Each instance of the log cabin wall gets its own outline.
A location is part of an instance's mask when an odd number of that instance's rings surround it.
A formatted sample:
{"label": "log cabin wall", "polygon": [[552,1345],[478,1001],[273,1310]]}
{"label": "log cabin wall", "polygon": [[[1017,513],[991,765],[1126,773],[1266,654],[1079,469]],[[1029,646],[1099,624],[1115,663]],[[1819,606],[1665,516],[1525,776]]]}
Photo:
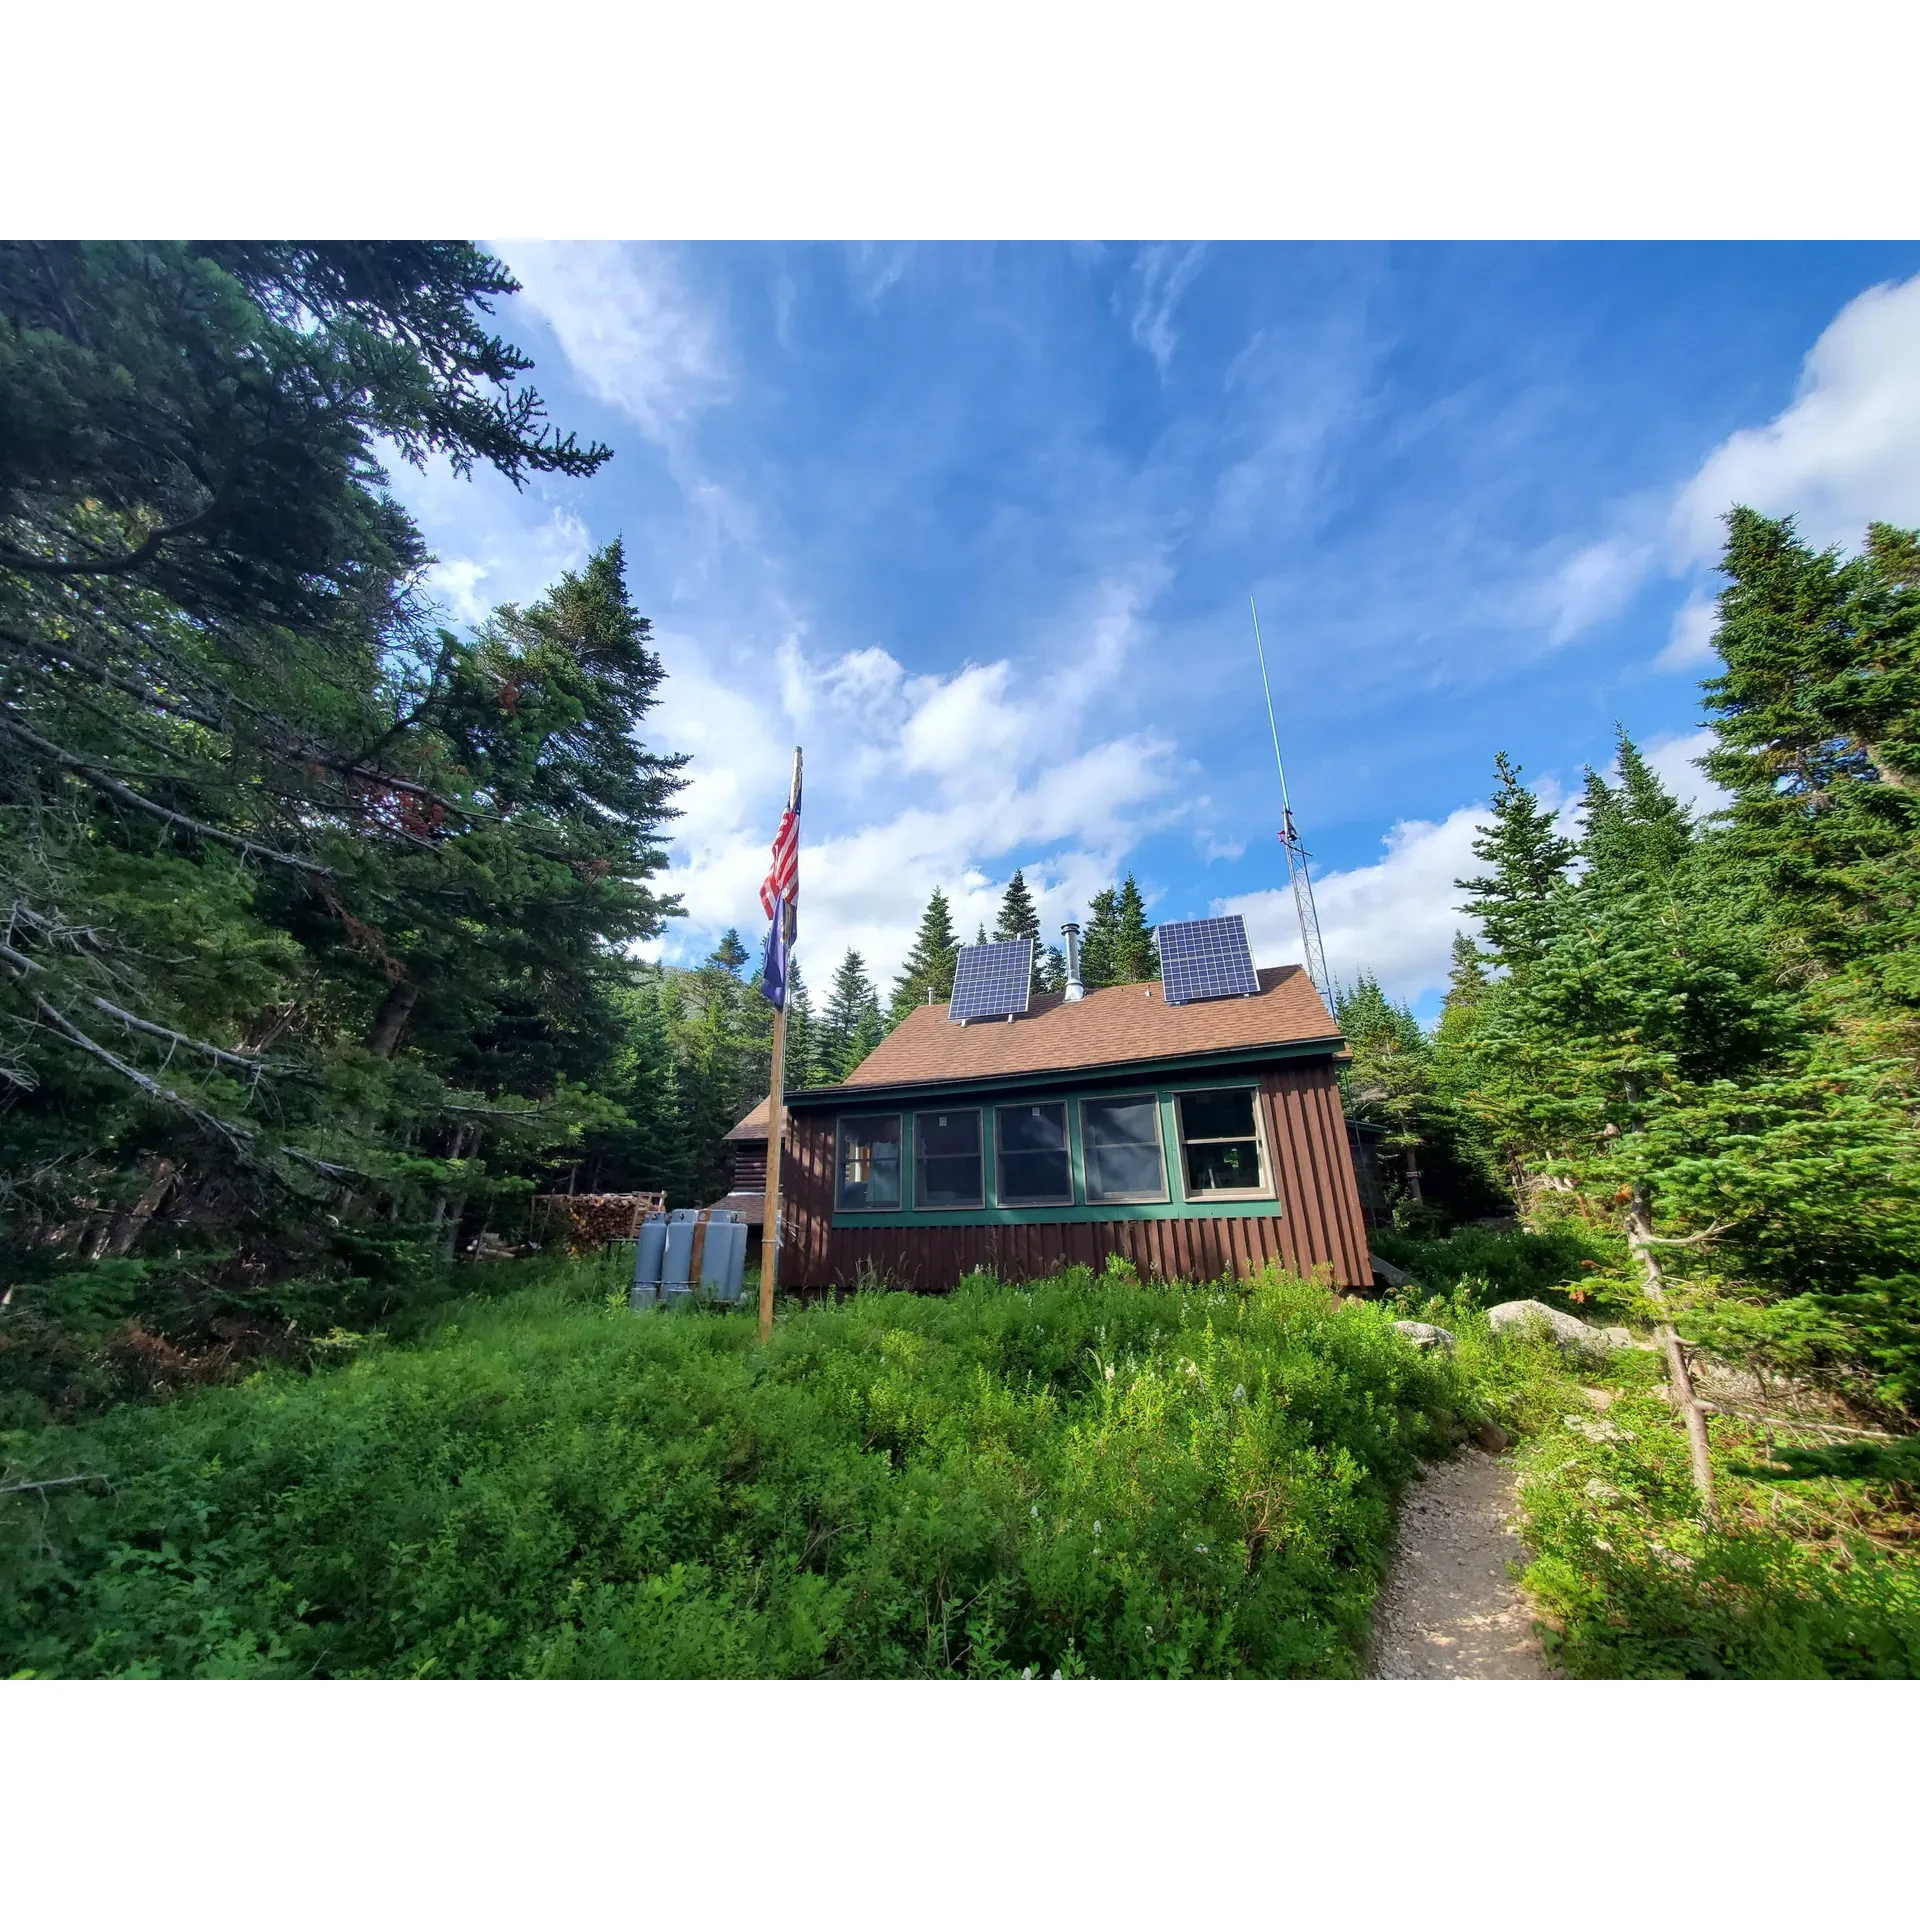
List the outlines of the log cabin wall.
{"label": "log cabin wall", "polygon": [[[991,1225],[833,1225],[836,1113],[820,1108],[791,1111],[784,1169],[781,1285],[810,1293],[876,1279],[916,1290],[947,1291],[967,1273],[984,1266],[1009,1279],[1035,1278],[1076,1263],[1098,1268],[1116,1251],[1143,1273],[1202,1280],[1228,1274],[1244,1277],[1271,1261],[1302,1276],[1320,1272],[1341,1290],[1372,1287],[1359,1195],[1333,1064],[1323,1056],[1278,1062],[1258,1074],[1281,1211],[1236,1215],[1223,1203],[1170,1203],[1158,1217],[1035,1221],[1013,1214]],[[902,1105],[960,1104],[971,1097],[962,1083],[930,1101],[922,1092]]]}

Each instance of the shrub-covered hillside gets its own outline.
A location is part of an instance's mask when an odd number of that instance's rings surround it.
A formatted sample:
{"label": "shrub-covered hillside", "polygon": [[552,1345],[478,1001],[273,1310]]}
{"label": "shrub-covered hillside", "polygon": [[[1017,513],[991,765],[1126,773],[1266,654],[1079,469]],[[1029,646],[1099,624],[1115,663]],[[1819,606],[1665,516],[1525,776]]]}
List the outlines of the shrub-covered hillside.
{"label": "shrub-covered hillside", "polygon": [[1207,1291],[1073,1275],[1018,1290],[978,1278],[944,1300],[881,1292],[783,1318],[763,1351],[748,1317],[684,1311],[635,1318],[599,1296],[606,1279],[576,1268],[573,1279],[457,1310],[418,1346],[373,1349],[319,1375],[270,1372],[161,1406],[126,1407],[85,1430],[43,1432],[34,1478],[98,1471],[102,1480],[5,1502],[3,1656],[9,1668],[49,1675],[1052,1675],[1345,1675],[1359,1670],[1396,1489],[1460,1427],[1455,1370],[1394,1338],[1385,1315],[1294,1282]]}

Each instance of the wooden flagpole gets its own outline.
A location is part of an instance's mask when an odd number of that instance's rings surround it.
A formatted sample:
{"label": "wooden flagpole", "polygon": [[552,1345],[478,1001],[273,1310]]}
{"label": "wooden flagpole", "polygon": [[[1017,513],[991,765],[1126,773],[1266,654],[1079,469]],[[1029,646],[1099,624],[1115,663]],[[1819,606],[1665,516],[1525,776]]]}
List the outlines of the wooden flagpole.
{"label": "wooden flagpole", "polygon": [[[782,992],[782,1004],[774,1010],[770,1071],[768,1164],[759,1297],[759,1338],[763,1345],[771,1337],[781,1226],[781,1174],[784,1139],[784,1057],[787,1019],[786,992]],[[789,810],[799,803],[803,753],[796,746]],[[792,956],[790,947],[787,954],[788,983],[791,981]],[[789,910],[784,898],[776,907],[782,915]]]}

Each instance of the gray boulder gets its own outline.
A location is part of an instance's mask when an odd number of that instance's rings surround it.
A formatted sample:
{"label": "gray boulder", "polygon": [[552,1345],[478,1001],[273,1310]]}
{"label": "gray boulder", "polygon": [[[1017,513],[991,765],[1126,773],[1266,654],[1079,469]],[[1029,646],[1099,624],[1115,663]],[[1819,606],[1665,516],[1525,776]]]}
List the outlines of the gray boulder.
{"label": "gray boulder", "polygon": [[1456,1339],[1449,1331],[1432,1324],[1409,1320],[1400,1320],[1393,1323],[1393,1330],[1397,1335],[1424,1350],[1453,1351]]}
{"label": "gray boulder", "polygon": [[1503,1303],[1488,1310],[1487,1323],[1496,1333],[1523,1329],[1544,1331],[1563,1349],[1597,1354],[1632,1344],[1632,1336],[1623,1328],[1593,1326],[1535,1299]]}

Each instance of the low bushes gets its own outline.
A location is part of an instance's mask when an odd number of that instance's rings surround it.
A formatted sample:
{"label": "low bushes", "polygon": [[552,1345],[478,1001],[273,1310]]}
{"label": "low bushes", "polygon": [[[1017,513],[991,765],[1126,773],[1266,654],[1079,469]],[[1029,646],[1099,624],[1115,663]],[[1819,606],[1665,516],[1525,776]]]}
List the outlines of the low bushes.
{"label": "low bushes", "polygon": [[16,1438],[10,1480],[99,1471],[102,1481],[0,1501],[0,1639],[10,1668],[46,1674],[512,1675],[1347,1674],[1359,1671],[1396,1489],[1475,1412],[1460,1369],[1397,1341],[1381,1308],[1340,1308],[1322,1288],[1282,1279],[1248,1287],[1145,1286],[1080,1272],[1018,1289],[977,1277],[946,1299],[878,1292],[783,1317],[764,1351],[749,1317],[685,1310],[636,1317],[594,1295],[592,1274],[458,1309],[415,1347],[377,1347],[313,1377],[282,1371],[113,1414],[80,1431]]}

